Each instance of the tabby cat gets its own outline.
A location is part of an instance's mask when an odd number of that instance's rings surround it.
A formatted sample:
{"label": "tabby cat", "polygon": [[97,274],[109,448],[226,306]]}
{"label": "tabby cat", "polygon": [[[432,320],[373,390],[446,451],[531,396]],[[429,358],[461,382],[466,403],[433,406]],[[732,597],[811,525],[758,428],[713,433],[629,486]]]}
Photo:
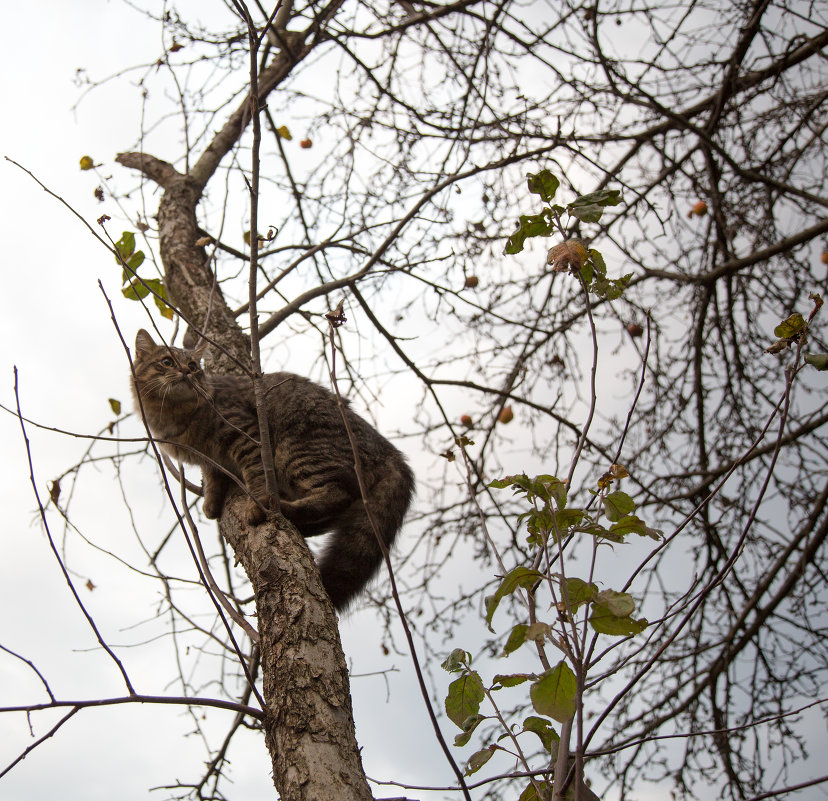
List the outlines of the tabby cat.
{"label": "tabby cat", "polygon": [[[305,537],[332,532],[318,560],[322,581],[336,609],[344,610],[382,564],[382,553],[363,504],[354,467],[353,453],[335,394],[303,377],[284,372],[264,375],[267,409],[281,511]],[[201,466],[203,477],[203,513],[211,519],[219,516],[231,480],[217,465],[242,480],[250,494],[245,513],[251,526],[265,519],[265,481],[258,442],[259,430],[251,379],[232,375],[206,375],[199,366],[204,349],[186,350],[156,344],[143,328],[136,336],[133,389],[137,411],[142,408],[151,432],[173,458]],[[390,548],[400,528],[414,489],[413,475],[402,454],[366,421],[348,407],[344,410],[358,446],[368,505],[385,545]]]}

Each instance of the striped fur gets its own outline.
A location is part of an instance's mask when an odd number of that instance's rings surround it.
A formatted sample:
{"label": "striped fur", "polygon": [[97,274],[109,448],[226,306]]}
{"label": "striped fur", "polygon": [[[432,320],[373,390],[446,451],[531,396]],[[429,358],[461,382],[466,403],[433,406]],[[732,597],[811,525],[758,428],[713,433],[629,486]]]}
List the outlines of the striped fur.
{"label": "striped fur", "polygon": [[[380,567],[383,556],[360,493],[351,446],[335,395],[305,378],[291,373],[273,373],[264,378],[281,511],[305,537],[332,533],[318,560],[322,581],[337,610],[344,610]],[[203,511],[208,518],[219,517],[231,480],[217,466],[242,480],[249,493],[246,518],[252,526],[265,520],[266,494],[252,384],[249,378],[225,375],[205,375],[200,366],[202,350],[188,351],[156,344],[143,328],[136,336],[133,390],[137,410],[142,408],[151,431],[173,458],[201,466],[203,477]],[[402,524],[414,487],[413,475],[401,453],[361,417],[346,407],[345,413],[357,443],[369,509],[384,544],[390,548]]]}

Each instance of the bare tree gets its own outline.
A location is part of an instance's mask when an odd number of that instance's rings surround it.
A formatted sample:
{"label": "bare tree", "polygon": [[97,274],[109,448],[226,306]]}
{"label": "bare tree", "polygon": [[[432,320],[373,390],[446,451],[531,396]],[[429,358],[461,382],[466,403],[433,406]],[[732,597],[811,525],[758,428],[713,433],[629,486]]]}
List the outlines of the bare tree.
{"label": "bare tree", "polygon": [[[600,488],[619,481],[663,538],[630,567],[620,560],[594,577],[634,597],[650,625],[610,648],[584,635],[582,651],[563,650],[577,674],[578,713],[553,736],[534,723],[542,748],[533,756],[514,743],[515,766],[480,784],[480,794],[562,797],[576,773],[575,797],[588,798],[584,775],[608,779],[603,797],[629,798],[649,782],[671,782],[678,796],[692,797],[703,786],[735,799],[772,797],[828,779],[796,772],[809,736],[796,714],[826,702],[825,602],[826,470],[824,376],[805,360],[826,350],[816,297],[826,290],[825,48],[828,38],[824,8],[795,0],[678,5],[611,3],[307,3],[255,9],[233,0],[225,30],[203,30],[171,10],[159,19],[167,49],[140,82],[157,119],[176,127],[182,150],[160,153],[161,131],[150,124],[117,160],[125,168],[107,188],[159,256],[156,276],[123,244],[125,295],[151,301],[212,343],[209,369],[260,376],[263,362],[301,357],[304,373],[335,384],[416,448],[421,500],[394,561],[397,591],[384,579],[367,596],[378,612],[377,637],[393,649],[396,603],[415,626],[427,671],[441,661],[513,567],[531,565],[550,583],[561,565],[595,565],[600,534],[562,538],[548,564],[537,562],[524,528],[525,499],[496,493],[489,483],[504,474],[554,474],[590,515],[589,494],[614,463],[623,467]],[[288,525],[271,522],[251,537],[230,503],[219,527],[253,587],[260,639],[237,646],[206,625],[236,667],[223,676],[221,697],[239,714],[203,777],[182,792],[220,797],[226,743],[250,715],[262,722],[282,798],[370,797],[353,734],[347,676],[333,615],[303,541]],[[576,618],[577,602],[537,594],[531,581],[502,596],[511,620],[550,626],[538,642],[539,675],[552,675],[548,652]],[[529,237],[521,257],[502,252],[520,214],[520,229],[568,243],[577,259],[544,256]],[[591,291],[579,270],[590,249],[601,252],[610,276],[630,275],[617,292]],[[532,711],[525,695],[467,730],[491,739]],[[222,547],[226,594],[240,614],[247,591]],[[151,558],[173,616],[187,617],[175,583],[157,559]],[[544,169],[562,181],[543,206],[524,176]],[[478,635],[476,660],[502,652],[506,633]],[[124,187],[136,174],[146,203],[160,187],[159,208],[144,207]],[[325,315],[342,301],[348,335],[331,330]],[[169,489],[183,529],[194,528],[186,505]],[[449,666],[473,683],[480,677],[459,655]],[[157,96],[171,87],[177,100],[173,121]],[[576,197],[610,198],[597,213]],[[803,327],[772,331],[797,312]],[[433,695],[445,696],[443,678],[432,675]],[[457,793],[470,793],[456,764]],[[70,511],[57,492],[51,502],[64,515]],[[252,704],[262,674],[261,708]]]}

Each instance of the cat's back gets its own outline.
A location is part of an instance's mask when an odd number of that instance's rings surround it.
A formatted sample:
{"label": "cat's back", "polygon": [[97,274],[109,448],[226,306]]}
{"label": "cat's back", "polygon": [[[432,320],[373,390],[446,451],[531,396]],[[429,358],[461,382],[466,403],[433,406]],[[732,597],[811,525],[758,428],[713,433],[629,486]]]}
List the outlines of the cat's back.
{"label": "cat's back", "polygon": [[344,414],[364,456],[374,462],[398,456],[396,448],[371,425],[353,410],[345,398],[341,403],[333,392],[308,378],[288,372],[279,372],[264,375],[269,419],[277,433],[298,443],[311,440],[324,441],[326,450],[332,455],[335,451],[350,463],[352,458],[350,440],[343,418]]}
{"label": "cat's back", "polygon": [[[300,433],[305,434],[309,431],[343,427],[336,397],[325,388],[302,376],[287,372],[264,374],[265,400],[269,421],[281,433]],[[215,408],[223,415],[255,415],[255,397],[252,380],[246,376],[212,374],[206,377],[205,384]]]}
{"label": "cat's back", "polygon": [[304,431],[313,428],[320,428],[328,430],[345,431],[336,396],[326,388],[303,376],[288,372],[277,372],[264,375],[264,380],[269,417],[272,423],[281,429],[287,428]]}
{"label": "cat's back", "polygon": [[204,379],[204,385],[212,399],[220,406],[226,406],[234,404],[242,404],[249,405],[253,400],[253,391],[251,379],[245,376],[218,374],[208,374]]}
{"label": "cat's back", "polygon": [[[314,443],[330,456],[336,455],[351,462],[351,445],[343,419],[343,411],[364,456],[374,463],[399,457],[397,449],[371,425],[351,409],[346,399],[341,403],[333,392],[308,378],[291,372],[276,372],[263,375],[268,419],[277,441],[287,446],[305,448]],[[207,379],[215,405],[222,415],[235,422],[240,422],[242,417],[254,420],[256,416],[254,392],[251,379],[243,376],[211,375]]]}

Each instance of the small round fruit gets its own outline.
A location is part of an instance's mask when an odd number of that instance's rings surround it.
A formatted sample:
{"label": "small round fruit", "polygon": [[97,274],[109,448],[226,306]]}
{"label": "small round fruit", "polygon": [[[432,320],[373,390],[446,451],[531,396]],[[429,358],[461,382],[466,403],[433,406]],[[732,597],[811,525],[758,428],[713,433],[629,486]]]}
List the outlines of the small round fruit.
{"label": "small round fruit", "polygon": [[688,216],[690,217],[695,216],[701,217],[707,214],[708,210],[707,204],[703,201],[697,201],[693,206]]}
{"label": "small round fruit", "polygon": [[826,250],[822,252],[821,257],[821,263],[824,264],[828,265],[828,250]]}
{"label": "small round fruit", "polygon": [[514,414],[511,406],[505,406],[500,412],[497,419],[501,424],[506,424],[512,421],[514,417]]}
{"label": "small round fruit", "polygon": [[473,422],[471,416],[467,414],[463,414],[460,418],[460,423],[464,426],[468,428],[472,426]]}
{"label": "small round fruit", "polygon": [[470,275],[465,277],[465,284],[464,284],[466,288],[474,288],[478,286],[479,282],[478,276]]}
{"label": "small round fruit", "polygon": [[308,138],[301,140],[299,143],[300,147],[304,149],[308,149],[312,147],[312,140],[309,138]]}
{"label": "small round fruit", "polygon": [[626,329],[630,336],[634,338],[637,338],[642,336],[644,332],[643,328],[639,323],[632,322],[626,325]]}

